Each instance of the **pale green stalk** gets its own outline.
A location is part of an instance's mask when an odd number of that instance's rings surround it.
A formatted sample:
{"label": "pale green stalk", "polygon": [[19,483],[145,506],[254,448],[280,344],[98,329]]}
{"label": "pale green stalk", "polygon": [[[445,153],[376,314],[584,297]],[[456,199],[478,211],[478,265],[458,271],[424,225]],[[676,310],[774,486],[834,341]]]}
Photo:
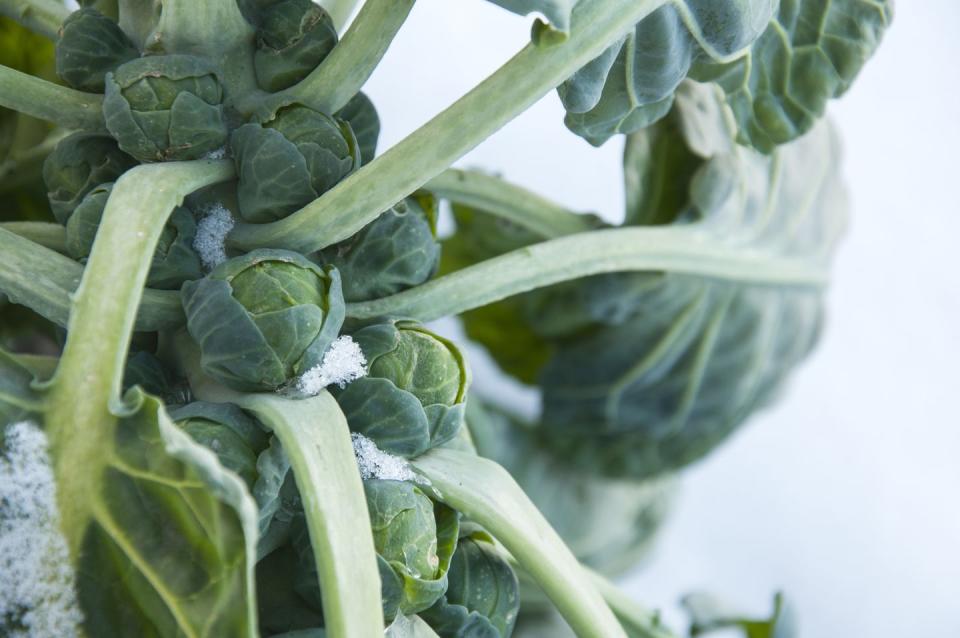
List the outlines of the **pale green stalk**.
{"label": "pale green stalk", "polygon": [[810,286],[824,286],[827,280],[826,266],[813,265],[807,260],[774,257],[767,252],[744,246],[719,242],[693,227],[640,227],[600,230],[558,238],[513,251],[446,275],[414,288],[380,299],[348,305],[348,316],[360,319],[388,316],[412,318],[427,321],[473,309],[513,295],[564,281],[602,273],[624,271],[665,271],[758,284]]}
{"label": "pale green stalk", "polygon": [[50,121],[70,129],[82,129],[95,130],[104,128],[102,111],[102,96],[98,94],[86,93],[55,84],[5,66],[0,66],[0,105],[40,119]]}
{"label": "pale green stalk", "polygon": [[371,638],[383,634],[384,622],[382,612],[380,579],[366,501],[346,419],[333,397],[326,391],[307,399],[292,399],[276,394],[249,394],[234,392],[206,378],[200,370],[196,349],[184,333],[177,336],[177,350],[196,396],[201,400],[233,403],[254,413],[278,438],[290,461],[305,514],[313,549],[321,592],[326,634],[330,638]]}
{"label": "pale green stalk", "polygon": [[[10,297],[12,301],[30,308],[40,315],[62,327],[67,327],[71,306],[71,298],[81,280],[83,269],[81,265],[61,254],[17,234],[22,229],[17,222],[0,224],[0,291]],[[138,331],[150,332],[180,326],[185,321],[178,291],[145,289],[143,293],[134,328]]]}
{"label": "pale green stalk", "polygon": [[503,218],[527,229],[546,239],[593,230],[595,226],[586,215],[579,214],[533,192],[492,175],[474,170],[448,169],[427,183],[425,188],[439,197],[460,204]]}
{"label": "pale green stalk", "polygon": [[239,224],[230,236],[231,245],[247,250],[262,246],[292,249],[304,253],[312,252],[350,237],[399,200],[423,185],[593,59],[667,0],[635,0],[626,4],[620,0],[581,0],[574,11],[570,36],[563,44],[551,46],[528,45],[501,68],[454,104],[372,162],[344,180],[322,197],[286,218],[269,224]]}
{"label": "pale green stalk", "polygon": [[70,12],[63,1],[59,0],[0,0],[0,14],[16,21],[27,28],[52,40],[56,40],[59,28]]}
{"label": "pale green stalk", "polygon": [[622,624],[630,638],[677,638],[675,634],[661,624],[658,613],[647,609],[632,599],[606,578],[591,569],[586,568],[587,575]]}
{"label": "pale green stalk", "polygon": [[580,638],[627,638],[625,633],[577,560],[508,472],[495,462],[469,453],[440,448],[436,448],[412,461],[413,466],[427,478],[441,500],[488,530],[511,554],[536,581]]}
{"label": "pale green stalk", "polygon": [[62,254],[66,254],[66,235],[65,228],[59,224],[44,222],[14,221],[12,222],[0,222],[0,228],[16,234],[40,245]]}
{"label": "pale green stalk", "polygon": [[91,497],[99,491],[86,481],[58,480],[74,476],[78,467],[83,467],[91,482],[100,480],[106,459],[102,453],[102,442],[112,437],[122,409],[121,394],[124,365],[138,307],[156,245],[169,214],[191,191],[232,177],[232,165],[224,160],[141,165],[125,173],[116,183],[108,200],[90,258],[74,298],[69,320],[68,336],[56,374],[50,383],[48,409],[45,421],[52,445],[62,523],[73,556],[77,556],[82,540],[77,533],[83,530],[92,510]]}

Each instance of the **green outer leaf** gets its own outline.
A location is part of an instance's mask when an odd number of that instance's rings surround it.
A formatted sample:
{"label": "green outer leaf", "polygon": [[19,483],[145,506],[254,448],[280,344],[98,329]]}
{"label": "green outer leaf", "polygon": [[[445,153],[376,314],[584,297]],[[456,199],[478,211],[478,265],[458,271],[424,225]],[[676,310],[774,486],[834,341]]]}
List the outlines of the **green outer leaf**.
{"label": "green outer leaf", "polygon": [[[160,400],[135,390],[125,396],[128,415],[121,419],[111,440],[100,440],[101,474],[96,493],[88,495],[92,506],[77,570],[79,596],[86,617],[85,628],[89,635],[176,635],[214,638],[225,635],[255,637],[257,625],[254,575],[257,535],[257,508],[242,480],[220,464],[213,452],[195,442],[169,419]],[[66,467],[58,478],[59,492],[69,480],[90,485],[89,467]],[[47,419],[48,430],[58,424]]]}
{"label": "green outer leaf", "polygon": [[183,332],[177,339],[177,348],[192,387],[200,399],[215,402],[231,402],[254,413],[280,441],[289,458],[306,515],[323,597],[323,608],[327,631],[331,638],[380,636],[384,626],[380,597],[380,580],[363,488],[346,420],[333,398],[326,391],[307,399],[293,400],[274,394],[239,394],[205,379],[199,367],[198,352]]}
{"label": "green outer leaf", "polygon": [[125,412],[120,397],[128,344],[155,245],[169,214],[188,192],[231,177],[230,163],[225,161],[204,161],[136,167],[124,174],[116,183],[106,208],[98,237],[74,298],[63,355],[49,391],[48,418],[53,425],[48,430],[55,459],[55,474],[58,478],[61,515],[72,555],[77,555],[81,539],[76,535],[92,511],[91,495],[97,492],[96,486],[84,481],[60,481],[76,468],[87,467],[91,477],[98,477],[105,461],[100,454],[102,440],[110,440],[117,426],[116,414]]}
{"label": "green outer leaf", "polygon": [[583,638],[613,638],[626,635],[603,600],[588,580],[583,568],[509,474],[495,462],[467,453],[436,447],[413,462],[413,466],[429,480],[439,499],[488,529],[517,559],[545,591],[574,630]]}
{"label": "green outer leaf", "polygon": [[116,69],[119,65],[134,58],[139,57],[140,53],[115,22],[93,8],[82,8],[70,15],[61,28],[56,47],[56,74],[71,87],[84,91],[103,92],[105,74]]}
{"label": "green outer leaf", "polygon": [[368,96],[362,92],[358,92],[339,110],[333,115],[337,118],[346,121],[350,126],[356,137],[362,164],[368,164],[375,156],[381,126],[379,117],[374,105]]}
{"label": "green outer leaf", "polygon": [[726,61],[737,55],[759,37],[776,8],[777,0],[672,0],[637,24],[633,32],[577,72],[557,90],[568,112],[565,122],[569,128],[597,147],[616,133],[631,133],[658,120],[669,111],[676,88],[687,75],[695,61],[701,57]]}
{"label": "green outer leaf", "polygon": [[[4,225],[0,229],[0,291],[9,296],[14,302],[26,306],[62,327],[67,327],[71,308],[71,297],[81,281],[83,267],[67,257],[15,234]],[[174,328],[183,324],[185,320],[178,292],[147,289],[143,291],[134,329],[145,332]]]}
{"label": "green outer leaf", "polygon": [[259,246],[286,247],[308,254],[350,237],[397,201],[408,195],[450,166],[453,162],[519,114],[622,36],[640,20],[661,5],[665,0],[635,0],[625,5],[621,0],[588,0],[580,2],[574,12],[569,40],[556,47],[540,47],[530,44],[464,97],[365,167],[354,173],[319,199],[282,220],[268,224],[238,224],[228,239],[233,246],[247,250]]}
{"label": "green outer leaf", "polygon": [[727,64],[703,63],[692,75],[698,79],[715,81],[723,88],[738,123],[738,141],[769,154],[776,146],[794,140],[809,130],[824,113],[828,100],[844,94],[875,50],[892,19],[892,0],[781,0],[779,9],[760,38],[755,41],[746,54]]}
{"label": "green outer leaf", "polygon": [[67,88],[29,75],[4,66],[0,66],[0,106],[8,108],[73,129],[104,130],[103,115],[101,111],[103,99],[102,95],[86,93]]}

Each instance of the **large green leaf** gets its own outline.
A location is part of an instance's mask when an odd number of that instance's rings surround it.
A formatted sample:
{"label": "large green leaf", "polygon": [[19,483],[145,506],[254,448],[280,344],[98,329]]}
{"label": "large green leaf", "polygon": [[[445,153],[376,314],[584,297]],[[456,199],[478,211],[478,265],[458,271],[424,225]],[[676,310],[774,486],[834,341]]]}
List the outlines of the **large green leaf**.
{"label": "large green leaf", "polygon": [[717,81],[727,93],[727,101],[736,114],[739,141],[766,152],[807,132],[823,113],[828,100],[843,93],[872,54],[891,19],[891,2],[884,0],[784,0],[778,3],[773,0],[672,0],[639,23],[633,32],[569,79],[558,91],[568,112],[567,126],[596,146],[618,133],[632,133],[658,120],[669,111],[677,85],[686,77]]}
{"label": "large green leaf", "polygon": [[[541,373],[545,424],[542,441],[613,475],[652,475],[685,465],[709,452],[753,412],[774,398],[786,376],[812,348],[820,332],[824,285],[761,285],[667,272],[617,274],[580,281],[585,286],[605,284],[620,294],[582,296],[584,309],[579,313],[593,320],[560,342],[556,353]],[[668,214],[708,254],[711,246],[726,245],[772,260],[787,259],[825,283],[830,257],[845,224],[845,197],[839,182],[837,142],[829,127],[824,124],[768,157],[743,147],[714,151],[692,175],[686,207]],[[628,141],[627,161],[648,161],[651,155],[631,153],[634,145],[647,145],[646,132]],[[680,127],[673,143],[706,145]],[[702,86],[700,98],[709,103],[710,87]],[[628,174],[643,168],[627,165]]]}
{"label": "large green leaf", "polygon": [[[194,441],[172,423],[158,400],[134,390],[126,395],[130,413],[119,421],[112,438],[104,441],[100,451],[104,461],[100,475],[90,476],[88,467],[58,468],[58,483],[75,480],[91,486],[92,511],[84,529],[67,530],[68,535],[82,537],[77,572],[78,589],[87,635],[191,636],[195,637],[256,636],[256,616],[253,570],[257,532],[257,509],[240,477],[224,469],[213,452]],[[53,440],[54,461],[58,451],[71,442]]]}

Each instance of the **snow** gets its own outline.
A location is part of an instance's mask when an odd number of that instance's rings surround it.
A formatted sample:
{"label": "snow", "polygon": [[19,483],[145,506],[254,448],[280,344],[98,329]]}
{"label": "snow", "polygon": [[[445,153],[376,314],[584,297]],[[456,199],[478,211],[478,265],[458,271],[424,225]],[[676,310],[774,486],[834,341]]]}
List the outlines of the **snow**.
{"label": "snow", "polygon": [[0,453],[0,584],[0,634],[14,638],[45,638],[54,636],[68,638],[79,636],[83,618],[76,596],[74,575],[66,542],[60,531],[55,482],[50,462],[46,436],[34,423],[20,422],[9,426],[5,433],[5,450]]}
{"label": "snow", "polygon": [[411,470],[409,465],[404,459],[394,456],[379,449],[373,441],[359,433],[352,433],[351,436],[354,450],[361,476],[365,480],[372,479],[406,481],[410,480],[417,481],[417,475]]}
{"label": "snow", "polygon": [[323,358],[322,363],[308,370],[297,380],[297,388],[301,393],[311,396],[316,395],[329,385],[335,384],[342,388],[348,383],[367,375],[366,359],[359,345],[349,336],[344,335],[335,340],[328,349]]}
{"label": "snow", "polygon": [[225,244],[226,237],[233,228],[235,223],[230,211],[219,202],[206,207],[203,211],[204,215],[198,223],[196,235],[193,243],[193,247],[200,257],[204,267],[208,272],[227,259]]}
{"label": "snow", "polygon": [[217,160],[226,158],[227,152],[226,145],[205,154],[204,157],[206,159]]}

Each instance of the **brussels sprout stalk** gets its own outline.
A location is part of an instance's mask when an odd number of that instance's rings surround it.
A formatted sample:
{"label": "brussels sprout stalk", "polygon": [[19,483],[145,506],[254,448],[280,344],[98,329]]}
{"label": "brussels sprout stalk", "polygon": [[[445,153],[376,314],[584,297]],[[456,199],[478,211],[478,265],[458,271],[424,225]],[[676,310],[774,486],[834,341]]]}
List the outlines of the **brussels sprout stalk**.
{"label": "brussels sprout stalk", "polygon": [[69,13],[65,3],[57,0],[0,0],[0,14],[15,20],[33,31],[51,39],[55,40],[60,26]]}
{"label": "brussels sprout stalk", "polygon": [[[121,402],[121,389],[126,356],[139,302],[157,241],[171,211],[189,193],[198,188],[229,178],[233,172],[229,161],[209,161],[136,167],[117,181],[105,210],[101,227],[70,312],[69,335],[56,374],[50,384],[50,401],[47,420],[57,475],[79,467],[100,468],[109,460],[101,454],[103,441],[110,437],[124,408]],[[82,539],[75,534],[85,529],[81,521],[90,514],[92,486],[82,481],[60,481],[59,496],[62,517],[72,555],[76,556]],[[100,480],[101,472],[91,471],[86,475],[91,481]]]}
{"label": "brussels sprout stalk", "polygon": [[448,169],[427,183],[424,188],[440,198],[479,209],[517,224],[547,239],[592,230],[593,226],[587,216],[570,210],[548,199],[526,189],[508,182],[498,177],[475,170]]}
{"label": "brussels sprout stalk", "polygon": [[227,51],[233,51],[239,47],[252,48],[253,29],[244,19],[235,0],[163,0],[160,18],[154,30],[147,39],[144,48],[153,51],[221,55]]}
{"label": "brussels sprout stalk", "polygon": [[58,124],[66,128],[73,129],[102,130],[104,127],[102,109],[103,95],[86,93],[58,85],[5,66],[0,65],[0,106],[16,110],[31,116]]}
{"label": "brussels sprout stalk", "polygon": [[[62,254],[19,235],[24,227],[11,223],[0,225],[0,289],[13,300],[31,309],[47,319],[62,327],[67,327],[72,295],[81,281],[83,270],[81,265]],[[179,292],[146,289],[143,293],[135,325],[136,331],[152,331],[181,325],[185,322]]]}
{"label": "brussels sprout stalk", "polygon": [[176,340],[176,349],[195,393],[200,399],[213,402],[231,402],[254,413],[277,437],[288,455],[305,511],[320,584],[327,635],[332,638],[381,635],[384,624],[381,603],[380,579],[363,487],[347,422],[336,402],[326,390],[308,399],[291,399],[275,394],[251,394],[239,393],[220,386],[206,377],[200,369],[198,354],[189,337],[181,333]]}
{"label": "brussels sprout stalk", "polygon": [[439,499],[489,530],[534,578],[580,638],[627,638],[625,633],[577,560],[510,475],[497,463],[474,455],[449,449],[435,448],[414,461],[413,466],[429,480]]}
{"label": "brussels sprout stalk", "polygon": [[24,222],[0,222],[0,229],[4,229],[59,253],[66,254],[66,237],[64,227],[56,223],[22,221]]}
{"label": "brussels sprout stalk", "polygon": [[492,75],[458,101],[368,165],[360,169],[322,197],[287,218],[268,224],[238,224],[229,239],[236,247],[244,249],[267,246],[312,252],[350,237],[396,202],[423,185],[522,112],[617,40],[638,22],[664,4],[667,0],[639,0],[626,5],[618,0],[582,0],[574,10],[570,36],[563,44],[554,46],[528,45]]}
{"label": "brussels sprout stalk", "polygon": [[695,227],[643,227],[601,230],[562,237],[510,252],[433,280],[421,286],[373,301],[348,304],[348,316],[358,318],[393,316],[429,321],[475,308],[526,291],[599,273],[625,271],[671,271],[747,282],[816,287],[825,285],[828,277],[825,264],[811,264],[808,260],[777,257],[745,250],[742,246],[710,242],[708,236]]}

